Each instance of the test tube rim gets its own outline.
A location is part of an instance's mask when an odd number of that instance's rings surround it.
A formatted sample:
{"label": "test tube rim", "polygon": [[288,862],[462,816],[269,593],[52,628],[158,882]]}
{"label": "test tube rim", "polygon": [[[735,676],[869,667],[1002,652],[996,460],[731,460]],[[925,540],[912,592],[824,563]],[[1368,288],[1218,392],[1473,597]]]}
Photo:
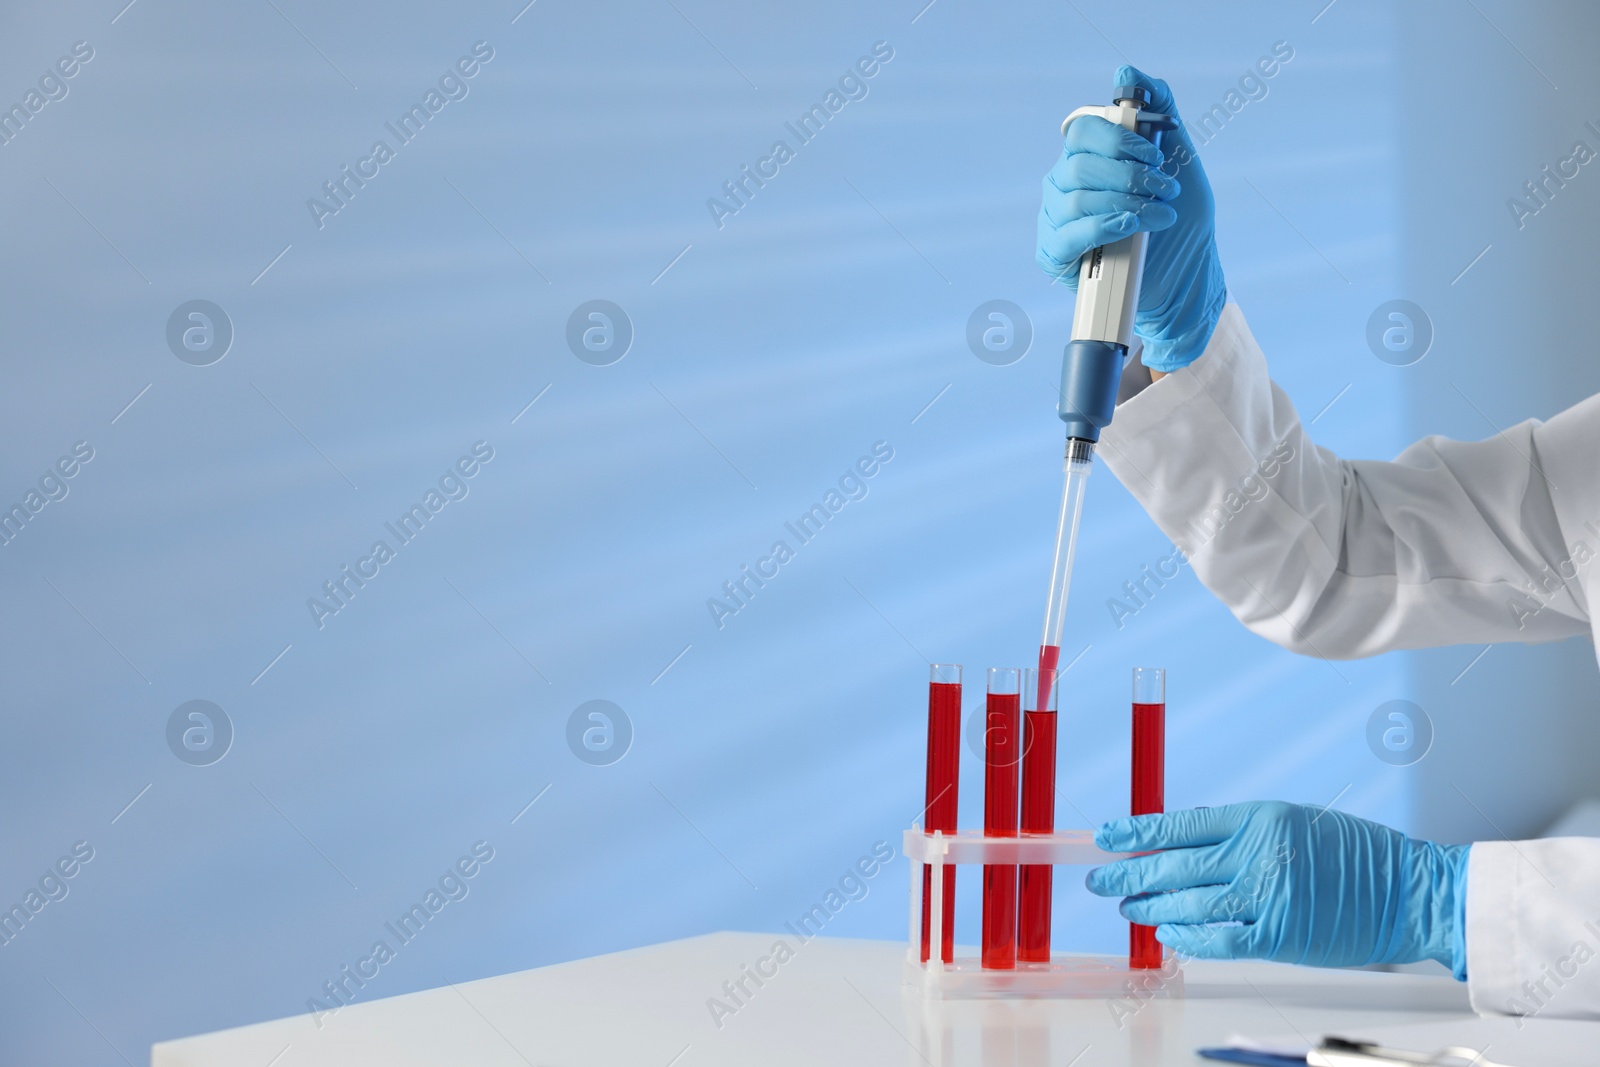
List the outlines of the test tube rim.
{"label": "test tube rim", "polygon": [[[1147,667],[1137,666],[1132,669],[1131,680],[1131,689],[1133,702],[1143,704],[1166,704],[1166,669],[1159,667]],[[1149,693],[1141,693],[1141,682],[1152,678],[1157,691],[1154,699],[1147,699]]]}
{"label": "test tube rim", "polygon": [[[1010,696],[1015,695],[1020,697],[1022,695],[1023,677],[1026,668],[1016,667],[991,667],[986,669],[986,692],[998,695]],[[996,689],[996,676],[1008,672],[1015,675],[1015,689]]]}

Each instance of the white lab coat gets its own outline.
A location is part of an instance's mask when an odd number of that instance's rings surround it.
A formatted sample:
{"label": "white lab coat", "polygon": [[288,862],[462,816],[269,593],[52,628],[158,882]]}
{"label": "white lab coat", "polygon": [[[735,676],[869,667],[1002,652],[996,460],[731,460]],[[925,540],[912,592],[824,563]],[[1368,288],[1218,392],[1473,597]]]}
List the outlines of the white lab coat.
{"label": "white lab coat", "polygon": [[[1295,652],[1334,659],[1368,656],[1391,650],[1468,643],[1555,640],[1593,632],[1590,608],[1600,589],[1600,395],[1543,422],[1531,419],[1482,442],[1428,437],[1408,448],[1393,462],[1346,461],[1310,442],[1290,400],[1269,378],[1266,362],[1236,304],[1228,304],[1202,358],[1150,386],[1143,370],[1125,380],[1122,402],[1098,449],[1106,464],[1189,558],[1198,577],[1248,628]],[[1466,901],[1467,969],[1471,1001],[1478,1012],[1600,1018],[1600,838],[1476,843],[1470,852]]]}

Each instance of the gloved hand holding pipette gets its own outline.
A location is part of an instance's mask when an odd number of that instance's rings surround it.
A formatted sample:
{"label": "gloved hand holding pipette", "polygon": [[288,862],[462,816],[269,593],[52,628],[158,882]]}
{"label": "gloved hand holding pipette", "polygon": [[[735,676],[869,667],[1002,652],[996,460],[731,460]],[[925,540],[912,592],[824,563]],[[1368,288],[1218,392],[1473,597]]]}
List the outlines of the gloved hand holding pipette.
{"label": "gloved hand holding pipette", "polygon": [[1129,921],[1157,927],[1157,939],[1184,956],[1219,959],[1256,958],[1315,966],[1340,967],[1437,959],[1462,979],[1466,978],[1465,899],[1468,846],[1417,841],[1387,827],[1333,810],[1278,802],[1256,802],[1116,819],[1098,829],[1095,844],[1108,851],[1153,852],[1096,868],[1086,878],[1088,889],[1102,896],[1124,896],[1120,911]]}
{"label": "gloved hand holding pipette", "polygon": [[[1224,307],[1226,290],[1215,242],[1213,192],[1182,122],[1163,135],[1161,150],[1144,138],[1100,117],[1086,116],[1069,125],[1062,154],[1045,179],[1038,223],[1038,264],[1070,289],[1077,289],[1079,259],[1091,249],[1145,230],[1150,233],[1134,330],[1143,342],[1142,363],[1153,371],[1170,372],[1186,365],[1201,355]],[[1113,85],[1139,85],[1151,93],[1149,110],[1178,117],[1168,85],[1126,65],[1117,70]]]}

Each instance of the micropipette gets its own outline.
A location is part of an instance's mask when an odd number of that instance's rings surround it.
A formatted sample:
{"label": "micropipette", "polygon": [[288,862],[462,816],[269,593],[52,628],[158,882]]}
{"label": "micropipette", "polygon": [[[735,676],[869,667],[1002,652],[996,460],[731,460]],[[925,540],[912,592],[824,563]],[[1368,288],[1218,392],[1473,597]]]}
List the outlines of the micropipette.
{"label": "micropipette", "polygon": [[[1111,422],[1124,363],[1132,338],[1148,235],[1142,232],[1090,250],[1081,257],[1071,336],[1064,353],[1058,412],[1066,425],[1065,480],[1039,663],[1040,705],[1044,706],[1044,687],[1054,683],[1084,493],[1094,450],[1102,428]],[[1138,133],[1159,147],[1161,131],[1177,126],[1171,116],[1145,111],[1151,96],[1142,86],[1126,85],[1115,88],[1113,105],[1076,108],[1062,123],[1063,137],[1073,120],[1094,115]]]}

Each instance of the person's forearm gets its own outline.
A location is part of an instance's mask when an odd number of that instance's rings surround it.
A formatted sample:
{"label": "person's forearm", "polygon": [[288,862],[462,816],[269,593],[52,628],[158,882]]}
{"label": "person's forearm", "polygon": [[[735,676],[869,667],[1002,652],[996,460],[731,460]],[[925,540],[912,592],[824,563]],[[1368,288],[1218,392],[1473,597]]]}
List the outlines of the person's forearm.
{"label": "person's forearm", "polygon": [[[1270,640],[1304,654],[1337,659],[1446,644],[1550,640],[1588,632],[1587,610],[1558,588],[1536,600],[1526,590],[1530,561],[1546,562],[1553,573],[1560,565],[1547,548],[1566,542],[1545,482],[1529,467],[1534,424],[1522,424],[1485,443],[1426,438],[1389,463],[1342,460],[1311,442],[1290,400],[1268,377],[1266,363],[1236,306],[1229,305],[1204,355],[1172,376],[1173,386],[1147,386],[1119,404],[1115,421],[1104,430],[1098,454],[1193,563],[1196,575],[1247,625]],[[1600,441],[1599,398],[1591,412],[1580,407],[1553,419],[1547,433],[1574,422],[1550,454],[1594,456],[1593,441]],[[1569,478],[1550,472],[1557,485],[1584,481],[1575,469]],[[1136,377],[1151,383],[1157,374],[1140,365]]]}

